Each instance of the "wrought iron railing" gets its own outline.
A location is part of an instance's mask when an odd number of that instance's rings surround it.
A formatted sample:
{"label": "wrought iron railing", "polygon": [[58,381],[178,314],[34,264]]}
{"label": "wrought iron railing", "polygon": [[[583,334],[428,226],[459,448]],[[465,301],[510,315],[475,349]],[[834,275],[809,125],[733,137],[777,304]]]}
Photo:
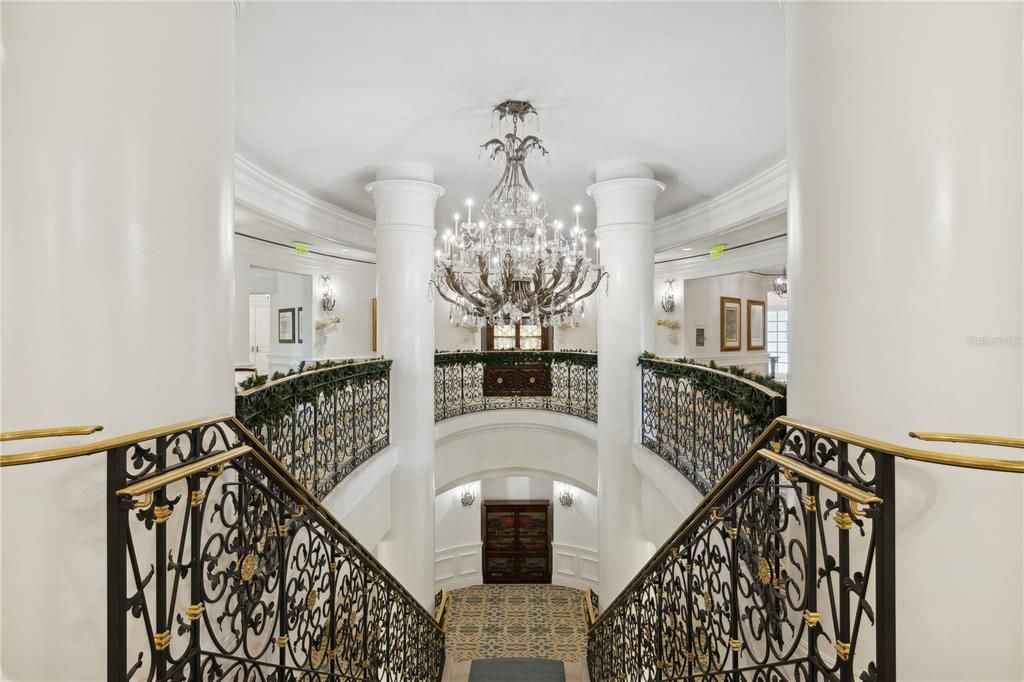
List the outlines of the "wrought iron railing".
{"label": "wrought iron railing", "polygon": [[568,414],[597,422],[597,353],[570,351],[511,351],[461,352],[439,352],[435,354],[434,394],[435,422],[455,416],[495,409],[538,409]]}
{"label": "wrought iron railing", "polygon": [[229,417],[153,431],[110,447],[108,454],[108,679],[159,682],[175,680],[369,680],[391,682],[441,679],[444,662],[444,634],[432,617],[320,504],[239,422]]}
{"label": "wrought iron railing", "polygon": [[639,360],[642,372],[641,396],[642,404],[641,443],[676,467],[702,494],[707,494],[771,421],[785,412],[785,396],[783,392],[722,370],[691,363],[643,357]]}
{"label": "wrought iron railing", "polygon": [[602,614],[588,634],[588,662],[591,680],[834,680],[838,682],[895,680],[894,492],[892,452],[860,446],[824,430],[781,419],[772,424],[709,493],[695,511]]}
{"label": "wrought iron railing", "polygon": [[241,390],[236,397],[236,415],[301,484],[322,498],[362,463],[390,444],[390,360],[378,360],[323,363]]}

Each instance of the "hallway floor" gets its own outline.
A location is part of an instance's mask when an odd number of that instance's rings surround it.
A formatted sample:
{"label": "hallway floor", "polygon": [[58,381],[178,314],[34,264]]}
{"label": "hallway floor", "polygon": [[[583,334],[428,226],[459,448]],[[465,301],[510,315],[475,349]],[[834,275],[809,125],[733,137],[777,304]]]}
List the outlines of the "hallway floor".
{"label": "hallway floor", "polygon": [[586,637],[580,607],[581,592],[572,588],[550,585],[479,585],[452,591],[453,604],[446,637],[447,662],[445,680],[469,680],[470,660],[498,658],[543,658],[565,662],[566,682],[585,681]]}

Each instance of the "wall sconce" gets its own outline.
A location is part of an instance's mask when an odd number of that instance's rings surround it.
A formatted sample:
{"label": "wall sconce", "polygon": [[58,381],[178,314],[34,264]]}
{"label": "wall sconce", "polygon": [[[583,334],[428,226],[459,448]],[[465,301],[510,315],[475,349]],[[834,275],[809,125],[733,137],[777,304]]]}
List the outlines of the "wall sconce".
{"label": "wall sconce", "polygon": [[676,279],[672,278],[666,280],[666,286],[661,298],[661,306],[666,313],[670,313],[674,311],[675,307],[674,292],[674,286]]}
{"label": "wall sconce", "polygon": [[465,507],[469,507],[473,505],[476,499],[476,494],[474,490],[471,486],[464,486],[461,495],[461,504]]}
{"label": "wall sconce", "polygon": [[321,275],[322,289],[321,304],[321,308],[324,313],[328,313],[334,310],[336,304],[334,287],[332,286],[330,277],[326,275]]}
{"label": "wall sconce", "polygon": [[572,486],[565,485],[562,490],[559,496],[559,501],[563,507],[567,508],[572,506],[574,500],[573,499]]}

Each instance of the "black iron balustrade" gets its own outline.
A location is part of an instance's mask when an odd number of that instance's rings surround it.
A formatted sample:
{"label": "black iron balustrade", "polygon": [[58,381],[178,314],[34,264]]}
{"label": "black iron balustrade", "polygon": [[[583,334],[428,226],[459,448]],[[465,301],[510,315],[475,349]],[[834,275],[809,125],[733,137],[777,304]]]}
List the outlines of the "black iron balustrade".
{"label": "black iron balustrade", "polygon": [[185,680],[283,681],[287,680],[403,682],[441,680],[444,663],[444,634],[432,617],[284,468],[240,423],[230,417],[147,434],[144,440],[118,446],[108,451],[108,676],[109,680],[159,682]]}
{"label": "black iron balustrade", "polygon": [[[456,416],[495,409],[539,409],[567,414],[597,422],[597,353],[574,351],[460,351],[436,353],[434,367],[435,422]],[[524,376],[521,392],[512,387],[508,390],[495,390],[505,378],[501,373],[515,373],[515,368],[537,373],[538,384],[528,384],[533,375]],[[499,374],[492,380],[491,373]],[[537,385],[541,390],[531,390]],[[550,381],[541,387],[542,381]]]}
{"label": "black iron balustrade", "polygon": [[361,464],[390,444],[390,359],[320,364],[239,392],[236,397],[236,415],[304,486],[322,498]]}
{"label": "black iron balustrade", "polygon": [[668,680],[817,680],[874,682],[895,680],[894,463],[888,452],[860,447],[828,433],[781,418],[770,426],[599,618],[588,633],[588,666],[594,682]]}
{"label": "black iron balustrade", "polygon": [[785,396],[783,392],[731,373],[697,364],[641,356],[639,362],[642,372],[641,396],[642,404],[641,443],[676,467],[701,493],[706,494],[771,421],[785,412]]}

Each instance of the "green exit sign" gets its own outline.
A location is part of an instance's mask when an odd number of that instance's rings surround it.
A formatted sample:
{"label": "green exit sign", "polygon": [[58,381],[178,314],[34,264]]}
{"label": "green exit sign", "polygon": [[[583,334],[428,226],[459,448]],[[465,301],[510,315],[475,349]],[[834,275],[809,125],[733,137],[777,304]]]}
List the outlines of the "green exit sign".
{"label": "green exit sign", "polygon": [[709,255],[711,259],[718,259],[722,257],[724,253],[725,248],[726,244],[717,244],[712,246],[711,246]]}
{"label": "green exit sign", "polygon": [[292,243],[296,253],[300,255],[304,255],[308,254],[309,250],[310,244],[302,242],[296,241]]}

